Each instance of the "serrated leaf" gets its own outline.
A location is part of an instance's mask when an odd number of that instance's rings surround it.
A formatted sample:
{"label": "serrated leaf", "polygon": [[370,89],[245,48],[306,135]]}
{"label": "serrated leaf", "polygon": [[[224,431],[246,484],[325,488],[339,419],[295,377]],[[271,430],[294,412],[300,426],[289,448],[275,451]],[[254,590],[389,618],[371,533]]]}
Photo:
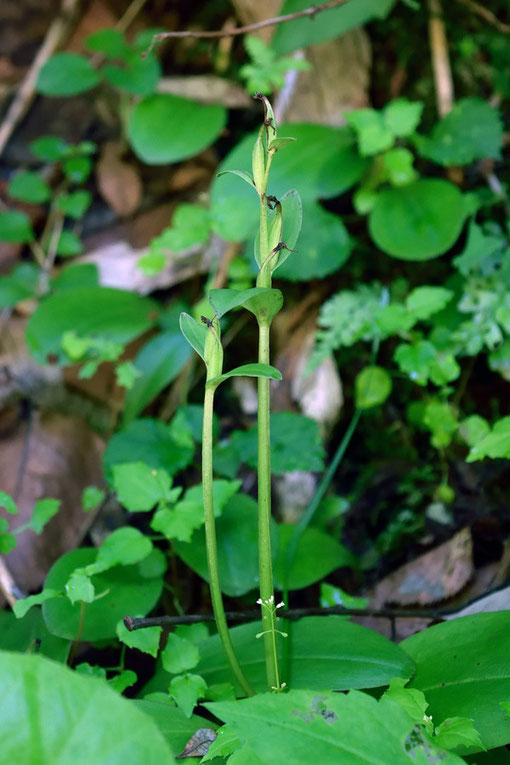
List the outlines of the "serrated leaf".
{"label": "serrated leaf", "polygon": [[505,417],[495,423],[490,433],[472,447],[466,459],[467,462],[473,462],[488,457],[493,459],[502,458],[510,458],[510,417]]}
{"label": "serrated leaf", "polygon": [[22,619],[33,606],[40,605],[46,601],[55,598],[61,598],[64,596],[62,591],[50,588],[45,588],[40,593],[29,596],[26,598],[17,600],[13,606],[13,611],[17,619]]}
{"label": "serrated leaf", "polygon": [[142,652],[151,655],[154,659],[158,655],[160,639],[162,631],[162,627],[149,627],[142,629],[129,631],[125,626],[123,620],[118,622],[116,630],[118,639],[130,648],[134,648]]}
{"label": "serrated leaf", "polygon": [[141,462],[118,464],[113,466],[113,485],[117,494],[119,502],[130,512],[148,512],[161,501],[167,498],[171,485],[171,478],[165,470],[153,468],[145,463]]}
{"label": "serrated leaf", "polygon": [[188,673],[188,674],[175,677],[171,682],[169,688],[169,693],[175,701],[186,717],[190,718],[199,698],[203,697],[206,691],[207,686],[203,678],[197,675]]}
{"label": "serrated leaf", "polygon": [[449,303],[452,298],[454,293],[450,290],[442,287],[436,287],[424,286],[413,289],[406,299],[406,307],[415,320],[425,320],[435,313],[441,310]]}
{"label": "serrated leaf", "polygon": [[455,749],[459,747],[466,747],[470,748],[475,747],[487,751],[481,740],[479,733],[475,728],[471,719],[464,717],[453,717],[445,720],[436,728],[435,733],[434,742],[440,747],[448,750]]}
{"label": "serrated leaf", "polygon": [[388,699],[400,705],[408,714],[415,723],[423,723],[424,716],[428,707],[428,704],[423,693],[419,690],[405,687],[408,681],[404,678],[400,678],[396,677],[391,680],[388,688],[385,692],[383,697]]}
{"label": "serrated leaf", "polygon": [[410,136],[416,129],[420,121],[424,106],[423,102],[411,102],[406,99],[402,98],[390,102],[383,110],[384,118],[385,123],[395,136],[400,137]]}
{"label": "serrated leaf", "polygon": [[118,565],[127,566],[137,563],[145,559],[151,552],[153,548],[152,541],[135,527],[126,526],[115,530],[105,539],[98,551],[97,558],[97,563],[111,568]]}
{"label": "serrated leaf", "polygon": [[200,656],[197,646],[187,639],[179,636],[174,633],[169,633],[165,647],[161,654],[162,663],[165,671],[174,674],[179,674],[193,668],[198,664]]}
{"label": "serrated leaf", "polygon": [[94,600],[95,594],[95,589],[89,576],[82,570],[78,569],[72,573],[64,588],[66,596],[73,605],[78,602],[83,603],[90,603]]}

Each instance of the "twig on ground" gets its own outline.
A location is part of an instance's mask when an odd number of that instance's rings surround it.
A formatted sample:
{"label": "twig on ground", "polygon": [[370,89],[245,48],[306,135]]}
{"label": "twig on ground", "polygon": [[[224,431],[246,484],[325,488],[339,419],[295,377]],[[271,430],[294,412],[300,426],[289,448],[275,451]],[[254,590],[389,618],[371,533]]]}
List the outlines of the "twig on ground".
{"label": "twig on ground", "polygon": [[60,45],[69,31],[80,4],[81,0],[63,0],[60,15],[51,23],[44,40],[31,66],[19,88],[8,110],[0,127],[0,155],[1,155],[14,130],[28,110],[36,93],[35,89],[39,74],[43,66]]}
{"label": "twig on ground", "polygon": [[18,599],[25,597],[23,593],[21,593],[14,580],[4,560],[3,556],[0,556],[0,591],[4,596],[8,603],[12,608]]}
{"label": "twig on ground", "polygon": [[437,110],[440,117],[446,116],[452,109],[454,102],[454,96],[453,83],[448,51],[448,46],[441,4],[440,0],[428,0],[429,14],[429,37],[435,86]]}
{"label": "twig on ground", "polygon": [[[338,606],[327,608],[314,607],[310,608],[282,609],[277,612],[279,617],[291,620],[299,619],[306,616],[318,616],[337,615],[391,619],[400,618],[420,618],[434,620],[454,615],[461,612],[469,606],[506,587],[495,588],[468,602],[454,607],[425,609],[421,608],[375,608],[355,609]],[[192,624],[202,622],[214,622],[214,615],[210,613],[204,614],[195,614],[171,616],[149,617],[147,618],[124,616],[124,624],[129,631],[155,626],[169,627],[184,624]],[[225,616],[228,622],[243,622],[256,621],[260,619],[260,610],[247,610],[235,612],[226,612]]]}

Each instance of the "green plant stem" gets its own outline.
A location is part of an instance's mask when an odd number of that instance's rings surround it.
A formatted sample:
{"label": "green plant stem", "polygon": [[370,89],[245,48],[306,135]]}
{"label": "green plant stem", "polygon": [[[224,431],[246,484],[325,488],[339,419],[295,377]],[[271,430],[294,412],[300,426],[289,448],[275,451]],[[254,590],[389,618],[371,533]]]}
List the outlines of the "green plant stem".
{"label": "green plant stem", "polygon": [[[276,624],[274,609],[274,590],[272,564],[270,527],[271,517],[271,473],[270,450],[270,380],[259,377],[258,386],[258,531],[259,553],[259,573],[262,623],[266,664],[267,683],[270,689],[279,689],[279,679],[275,630]],[[259,363],[269,364],[270,353],[269,336],[269,324],[259,324]]]}
{"label": "green plant stem", "polygon": [[247,695],[254,695],[254,691],[250,684],[245,677],[235,655],[225,615],[220,584],[214,510],[213,483],[213,424],[214,388],[206,386],[204,404],[202,454],[202,479],[207,559],[212,606],[219,635],[232,671]]}

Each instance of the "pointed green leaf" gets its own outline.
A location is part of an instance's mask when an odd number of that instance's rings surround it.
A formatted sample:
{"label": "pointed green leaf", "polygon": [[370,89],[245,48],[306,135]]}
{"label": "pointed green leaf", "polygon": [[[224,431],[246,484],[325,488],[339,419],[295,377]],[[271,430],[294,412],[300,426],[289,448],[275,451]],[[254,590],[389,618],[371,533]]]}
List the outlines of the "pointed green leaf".
{"label": "pointed green leaf", "polygon": [[204,680],[198,675],[188,673],[175,677],[170,684],[169,691],[170,694],[186,717],[190,718],[194,708],[199,698],[204,696],[207,686]]}
{"label": "pointed green leaf", "polygon": [[296,140],[295,138],[291,137],[282,137],[273,139],[269,142],[268,151],[274,150],[278,151],[286,146],[290,143]]}
{"label": "pointed green leaf", "polygon": [[184,312],[181,314],[179,324],[182,333],[188,342],[201,357],[205,362],[205,343],[207,335],[207,330],[205,325],[201,324],[188,314]]}
{"label": "pointed green leaf", "polygon": [[270,365],[258,363],[251,363],[235,368],[229,372],[216,377],[208,381],[207,385],[209,386],[216,387],[227,379],[234,377],[262,377],[282,381],[282,375],[278,370]]}
{"label": "pointed green leaf", "polygon": [[140,651],[148,654],[156,659],[159,649],[160,638],[162,631],[162,627],[150,627],[138,630],[130,631],[125,627],[123,620],[119,620],[116,628],[117,636],[122,643],[131,648],[135,648]]}
{"label": "pointed green leaf", "polygon": [[282,239],[286,244],[288,249],[281,251],[273,271],[285,262],[291,253],[290,250],[294,249],[296,243],[301,229],[303,216],[302,211],[302,204],[300,196],[296,189],[292,189],[284,195],[281,200],[283,223],[283,234]]}
{"label": "pointed green leaf", "polygon": [[63,593],[59,590],[50,588],[46,588],[39,593],[17,601],[13,604],[13,611],[17,619],[23,618],[28,611],[34,606],[39,605],[50,599],[63,597]]}
{"label": "pointed green leaf", "polygon": [[209,291],[209,301],[217,317],[220,318],[234,308],[244,305],[251,298],[261,294],[267,293],[271,291],[269,288],[254,288],[246,290],[226,289],[214,289]]}
{"label": "pointed green leaf", "polygon": [[236,175],[244,180],[250,186],[256,191],[256,189],[254,181],[250,174],[244,171],[238,170],[226,170],[217,174],[218,178],[222,176],[227,174],[231,174]]}

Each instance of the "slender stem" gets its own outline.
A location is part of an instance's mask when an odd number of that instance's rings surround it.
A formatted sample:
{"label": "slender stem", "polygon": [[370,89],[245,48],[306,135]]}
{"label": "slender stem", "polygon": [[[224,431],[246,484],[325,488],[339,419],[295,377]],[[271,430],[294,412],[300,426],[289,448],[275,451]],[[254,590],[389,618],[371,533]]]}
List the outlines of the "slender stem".
{"label": "slender stem", "polygon": [[[258,385],[258,502],[259,572],[262,624],[265,652],[267,681],[270,689],[279,689],[279,680],[276,645],[276,623],[274,611],[274,592],[272,564],[270,526],[271,518],[271,474],[270,451],[270,393],[269,378],[259,378]],[[269,324],[259,324],[259,363],[269,364],[270,355],[269,336]]]}
{"label": "slender stem", "polygon": [[213,422],[214,388],[206,387],[204,401],[203,433],[202,450],[202,477],[206,543],[207,559],[212,606],[219,635],[232,671],[247,695],[254,695],[253,689],[245,677],[237,660],[229,632],[225,615],[220,584],[214,510],[213,485]]}

